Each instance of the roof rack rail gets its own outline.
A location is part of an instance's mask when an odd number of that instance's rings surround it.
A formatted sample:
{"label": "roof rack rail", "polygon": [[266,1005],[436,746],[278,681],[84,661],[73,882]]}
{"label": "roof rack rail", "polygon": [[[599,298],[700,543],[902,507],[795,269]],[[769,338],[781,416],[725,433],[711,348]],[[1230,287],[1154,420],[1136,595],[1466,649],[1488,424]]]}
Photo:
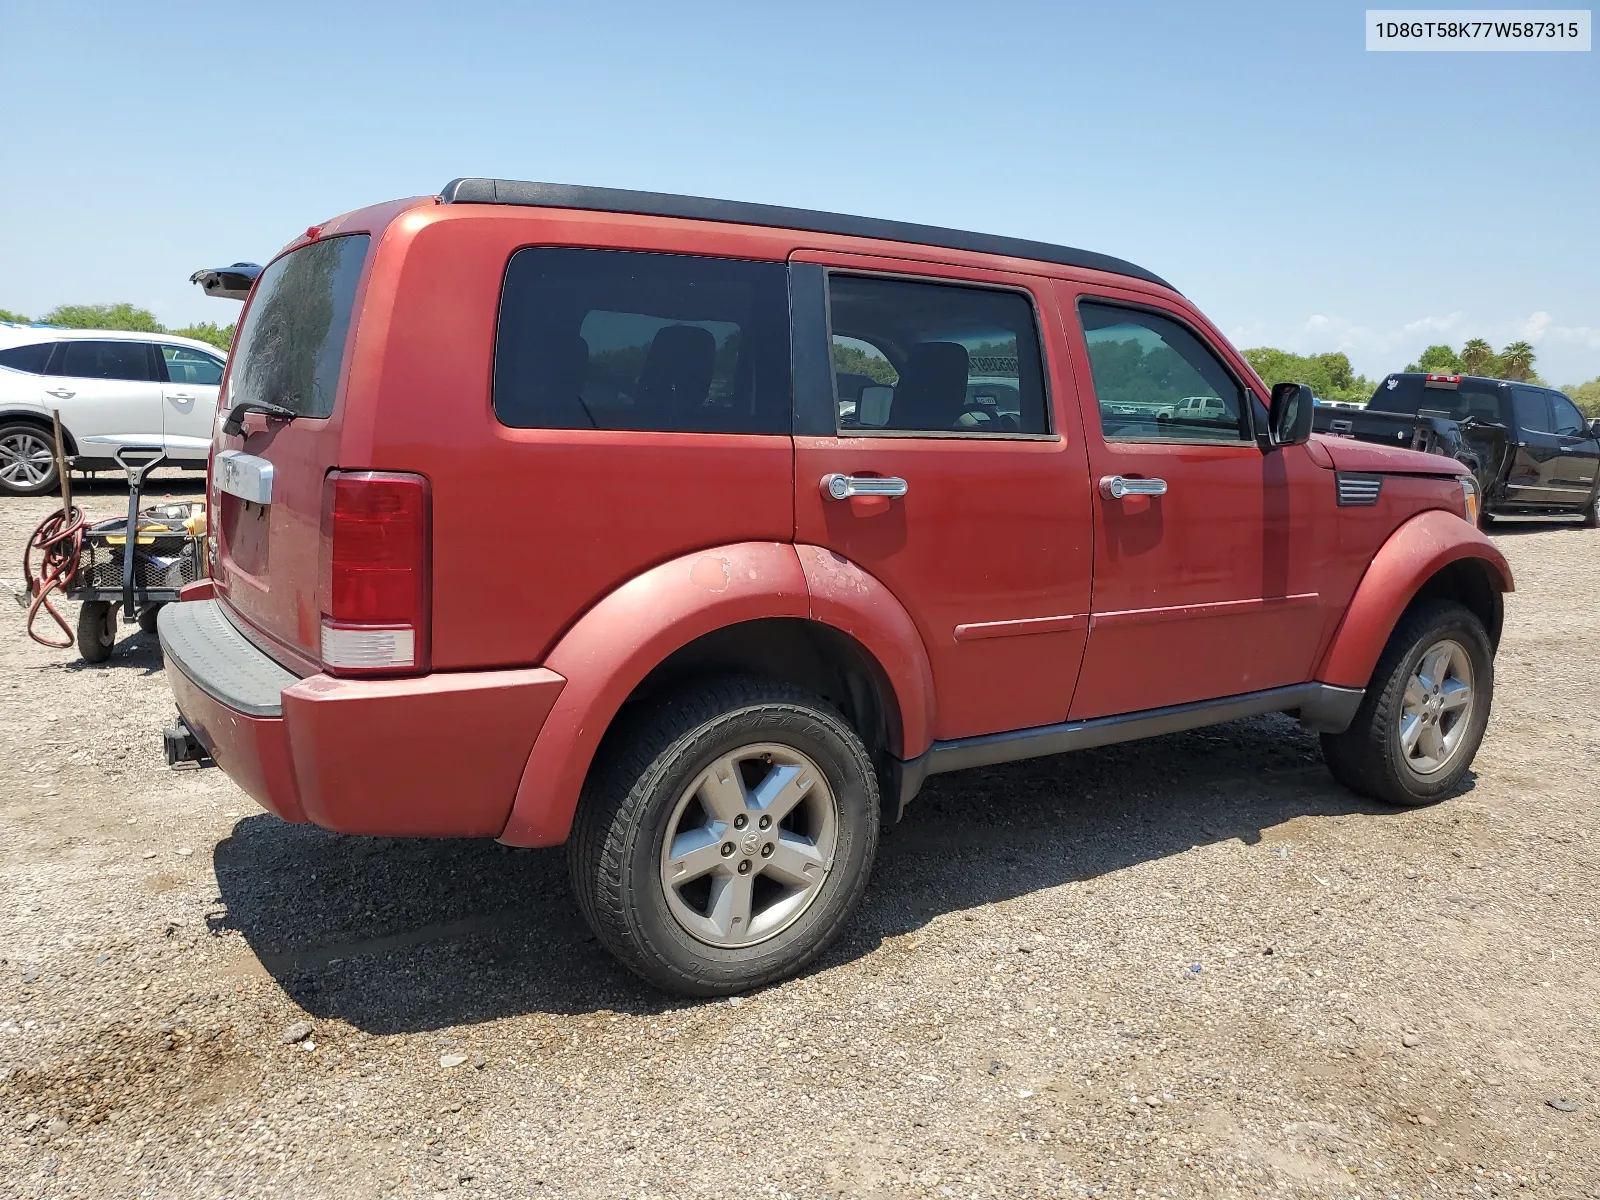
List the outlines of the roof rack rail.
{"label": "roof rack rail", "polygon": [[1109,255],[1042,242],[897,221],[754,203],[630,190],[473,177],[452,179],[439,193],[444,203],[472,203],[579,209],[714,221],[879,239],[1030,259],[1124,275],[1176,291],[1164,279],[1134,264]]}

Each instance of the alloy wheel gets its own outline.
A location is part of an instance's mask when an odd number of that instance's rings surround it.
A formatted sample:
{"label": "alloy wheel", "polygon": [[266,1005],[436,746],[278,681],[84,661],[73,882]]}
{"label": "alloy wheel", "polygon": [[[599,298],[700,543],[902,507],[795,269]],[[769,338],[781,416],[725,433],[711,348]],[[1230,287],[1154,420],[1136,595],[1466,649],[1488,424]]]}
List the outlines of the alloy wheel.
{"label": "alloy wheel", "polygon": [[1473,669],[1467,650],[1451,638],[1432,644],[1422,655],[1406,686],[1398,726],[1399,742],[1403,761],[1412,772],[1423,777],[1447,769],[1460,749],[1471,722],[1475,701]]}
{"label": "alloy wheel", "polygon": [[794,923],[819,896],[831,871],[838,838],[838,803],[823,773],[811,759],[788,745],[756,742],[718,756],[680,795],[667,824],[660,857],[660,878],[668,906],[677,923],[696,940],[716,947],[739,948],[766,941]]}
{"label": "alloy wheel", "polygon": [[49,478],[53,466],[54,452],[41,435],[25,430],[13,430],[0,440],[0,480],[15,487],[30,488],[39,486]]}

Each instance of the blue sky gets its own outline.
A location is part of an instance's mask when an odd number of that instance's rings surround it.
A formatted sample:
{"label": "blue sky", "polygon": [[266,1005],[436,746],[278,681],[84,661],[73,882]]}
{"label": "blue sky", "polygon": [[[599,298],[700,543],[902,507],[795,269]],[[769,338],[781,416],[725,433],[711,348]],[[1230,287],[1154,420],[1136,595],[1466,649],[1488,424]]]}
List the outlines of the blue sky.
{"label": "blue sky", "polygon": [[1595,53],[1376,54],[1364,51],[1364,8],[1349,4],[1258,5],[1013,3],[587,3],[142,5],[0,0],[0,74],[9,103],[0,174],[0,307],[38,314],[60,302],[133,300],[170,323],[233,319],[237,305],[205,298],[186,278],[196,267],[266,257],[304,226],[373,201],[435,191],[452,176],[474,174],[674,191],[900,218],[1062,242],[1126,256],[1173,281],[1242,346],[1269,343],[1305,352],[1343,348],[1368,375],[1402,367],[1429,341],[1532,340],[1543,375],[1558,385],[1600,375],[1600,61]]}

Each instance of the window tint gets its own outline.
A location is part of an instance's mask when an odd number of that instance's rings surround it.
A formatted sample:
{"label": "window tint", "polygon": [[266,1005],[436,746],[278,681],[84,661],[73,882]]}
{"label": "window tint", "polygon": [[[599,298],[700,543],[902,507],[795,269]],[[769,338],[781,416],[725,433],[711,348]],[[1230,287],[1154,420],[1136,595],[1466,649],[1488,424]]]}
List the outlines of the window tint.
{"label": "window tint", "polygon": [[148,343],[132,341],[67,341],[64,346],[61,362],[54,373],[75,378],[138,381],[152,381]]}
{"label": "window tint", "polygon": [[1048,431],[1041,359],[1032,303],[1017,292],[842,275],[829,275],[832,352],[840,432],[933,432],[971,434],[1040,434]]}
{"label": "window tint", "polygon": [[788,434],[790,426],[787,272],[783,264],[628,251],[528,248],[513,255],[504,284],[497,337],[493,403],[500,422],[512,427]]}
{"label": "window tint", "polygon": [[1162,440],[1182,442],[1234,442],[1248,439],[1251,432],[1244,413],[1240,386],[1199,338],[1177,322],[1157,314],[1084,301],[1079,305],[1104,435],[1109,440]]}
{"label": "window tint", "polygon": [[1533,388],[1515,387],[1513,391],[1517,424],[1522,430],[1536,432],[1551,432],[1549,406],[1544,392]]}
{"label": "window tint", "polygon": [[366,234],[329,238],[305,246],[270,264],[258,279],[249,311],[236,337],[227,406],[253,401],[279,405],[303,416],[326,417],[332,413],[357,288],[370,239]]}
{"label": "window tint", "polygon": [[160,350],[164,358],[169,382],[177,384],[187,384],[203,386],[215,386],[220,382],[223,366],[216,358],[199,351],[184,347],[161,345]]}
{"label": "window tint", "polygon": [[1577,408],[1565,395],[1558,393],[1548,393],[1549,400],[1553,410],[1554,430],[1558,435],[1584,437],[1590,436],[1587,423]]}
{"label": "window tint", "polygon": [[53,343],[35,343],[35,344],[12,347],[0,351],[0,366],[35,374],[42,374],[45,370]]}
{"label": "window tint", "polygon": [[1414,415],[1421,411],[1440,412],[1457,421],[1472,419],[1485,423],[1504,424],[1503,398],[1508,392],[1497,385],[1465,379],[1456,384],[1428,384],[1421,375],[1392,375],[1380,383],[1369,403],[1375,411]]}

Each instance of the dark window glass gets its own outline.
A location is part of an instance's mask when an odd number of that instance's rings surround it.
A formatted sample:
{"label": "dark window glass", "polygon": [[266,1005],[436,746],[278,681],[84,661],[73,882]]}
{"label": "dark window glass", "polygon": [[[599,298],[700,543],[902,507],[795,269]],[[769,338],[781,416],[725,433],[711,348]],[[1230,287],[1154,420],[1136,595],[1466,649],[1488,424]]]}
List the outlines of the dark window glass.
{"label": "dark window glass", "polygon": [[1008,291],[830,274],[829,295],[833,362],[840,432],[939,432],[977,435],[1036,434],[1048,432],[1041,358],[1032,305],[1024,295]]}
{"label": "dark window glass", "polygon": [[493,403],[499,420],[511,427],[787,434],[790,428],[787,274],[784,264],[626,251],[528,247],[513,255],[505,278],[497,336]]}
{"label": "dark window glass", "polygon": [[224,365],[216,358],[191,348],[167,345],[160,345],[160,349],[164,359],[169,383],[204,386],[216,386],[220,381]]}
{"label": "dark window glass", "polygon": [[1157,440],[1183,442],[1234,442],[1247,440],[1251,435],[1240,386],[1211,350],[1179,322],[1153,313],[1085,301],[1079,305],[1104,435],[1107,440]]}
{"label": "dark window glass", "polygon": [[45,369],[53,343],[36,343],[0,350],[0,366],[35,374],[42,374]]}
{"label": "dark window glass", "polygon": [[269,265],[258,280],[249,311],[234,343],[234,362],[226,408],[248,401],[276,404],[303,416],[326,417],[332,413],[358,284],[370,241],[366,234],[329,238],[303,247]]}
{"label": "dark window glass", "polygon": [[1587,423],[1575,405],[1562,393],[1549,393],[1549,400],[1553,410],[1554,430],[1558,435],[1581,437],[1590,436]]}
{"label": "dark window glass", "polygon": [[1551,427],[1549,405],[1544,392],[1534,388],[1516,387],[1513,391],[1517,424],[1523,431],[1550,433]]}
{"label": "dark window glass", "polygon": [[148,343],[132,341],[66,341],[60,364],[54,372],[58,375],[75,378],[133,381],[152,381]]}
{"label": "dark window glass", "polygon": [[1414,416],[1421,410],[1443,413],[1456,421],[1474,419],[1483,423],[1503,424],[1506,418],[1502,405],[1506,390],[1492,384],[1463,380],[1456,386],[1428,386],[1421,375],[1392,375],[1380,383],[1369,403],[1372,410]]}

